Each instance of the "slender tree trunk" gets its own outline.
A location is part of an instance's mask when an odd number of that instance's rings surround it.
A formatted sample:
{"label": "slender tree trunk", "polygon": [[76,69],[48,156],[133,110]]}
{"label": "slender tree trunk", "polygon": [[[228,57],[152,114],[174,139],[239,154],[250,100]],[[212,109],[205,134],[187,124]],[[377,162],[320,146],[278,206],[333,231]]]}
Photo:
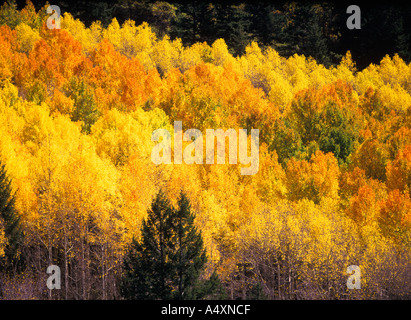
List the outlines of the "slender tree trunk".
{"label": "slender tree trunk", "polygon": [[88,226],[86,221],[85,234],[85,290],[85,299],[88,300],[90,299],[90,277],[91,277],[89,265],[90,259],[90,246],[88,240]]}
{"label": "slender tree trunk", "polygon": [[68,275],[68,243],[67,234],[66,225],[64,222],[64,260],[65,278],[65,298],[67,301],[68,297],[68,280],[69,282]]}
{"label": "slender tree trunk", "polygon": [[106,281],[105,272],[106,274],[105,265],[105,245],[104,243],[101,247],[102,251],[102,287],[102,299],[105,300],[107,299],[106,292]]}
{"label": "slender tree trunk", "polygon": [[85,252],[84,243],[84,239],[81,239],[81,270],[82,288],[82,298],[85,299],[86,297],[86,281],[85,262]]}
{"label": "slender tree trunk", "polygon": [[[50,218],[50,213],[51,211],[49,206],[48,210],[49,212],[48,227],[47,225],[48,231],[47,239],[48,238],[47,244],[48,256],[48,266],[52,265],[53,263],[52,244],[51,235]],[[49,300],[53,299],[52,298],[52,289],[49,289]]]}
{"label": "slender tree trunk", "polygon": [[180,252],[179,257],[179,281],[178,288],[181,298],[183,294],[182,281],[183,276],[182,263],[182,256],[183,252],[182,247],[182,224],[181,217],[179,217],[179,248]]}
{"label": "slender tree trunk", "polygon": [[246,271],[246,267],[244,266],[243,265],[243,269],[241,273],[242,281],[242,299],[245,300],[246,300],[246,273],[245,275]]}
{"label": "slender tree trunk", "polygon": [[163,229],[163,215],[160,220],[160,237],[159,241],[160,249],[160,262],[161,260],[160,274],[161,280],[160,278],[161,284],[161,293],[164,294],[165,290],[165,279],[164,260],[164,248]]}
{"label": "slender tree trunk", "polygon": [[[48,254],[49,262],[48,264],[49,266],[52,265],[52,247],[51,249],[50,239],[49,241]],[[52,298],[52,289],[49,289],[49,300],[53,299]]]}
{"label": "slender tree trunk", "polygon": [[278,289],[278,296],[281,301],[281,281],[280,276],[281,278],[280,266],[278,262],[277,265],[277,273]]}

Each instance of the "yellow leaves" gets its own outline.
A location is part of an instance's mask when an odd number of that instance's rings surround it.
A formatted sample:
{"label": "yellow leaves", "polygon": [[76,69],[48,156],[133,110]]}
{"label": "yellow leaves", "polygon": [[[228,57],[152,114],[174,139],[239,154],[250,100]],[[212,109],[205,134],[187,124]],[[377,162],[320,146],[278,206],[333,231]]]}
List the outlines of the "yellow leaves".
{"label": "yellow leaves", "polygon": [[91,140],[82,137],[68,160],[61,169],[61,177],[62,181],[58,183],[62,188],[61,192],[65,195],[62,202],[72,208],[77,208],[84,217],[90,214],[98,217],[100,211],[110,211],[114,209],[111,206],[116,199],[118,172],[111,163],[98,157],[94,150],[94,146]]}
{"label": "yellow leaves", "polygon": [[287,204],[283,202],[279,202],[275,208],[271,209],[266,208],[254,215],[253,219],[250,219],[248,223],[244,225],[239,235],[243,235],[240,244],[241,246],[245,246],[256,241],[263,252],[279,251],[280,241],[279,233],[281,232],[283,220],[279,216],[279,211]]}
{"label": "yellow leaves", "polygon": [[[390,236],[398,237],[398,232],[407,235],[411,221],[409,193],[410,163],[410,132],[405,115],[410,105],[410,67],[397,56],[384,58],[379,65],[371,65],[358,73],[349,51],[338,66],[329,69],[302,55],[282,57],[272,48],[263,49],[255,41],[245,48],[245,55],[234,58],[222,38],[210,45],[198,42],[186,48],[180,39],[171,40],[167,35],[159,40],[146,22],[138,26],[130,19],[121,26],[115,18],[106,29],[96,21],[89,27],[65,12],[59,32],[38,31],[28,10],[27,20],[12,30],[5,26],[0,27],[0,154],[8,166],[17,198],[16,207],[23,218],[25,231],[30,235],[27,241],[42,246],[48,238],[52,246],[61,246],[66,236],[73,244],[86,238],[89,243],[110,247],[114,266],[121,261],[121,253],[134,236],[138,237],[142,220],[159,188],[163,188],[175,206],[180,190],[185,191],[196,214],[196,224],[202,232],[209,256],[215,264],[220,263],[220,273],[228,280],[238,262],[263,260],[273,268],[279,266],[283,276],[294,267],[299,279],[304,276],[323,285],[326,274],[337,279],[352,259],[364,259],[364,272],[371,273],[374,259],[383,259],[390,248]],[[258,128],[264,141],[259,146],[260,166],[256,176],[240,176],[239,165],[154,165],[150,158],[153,145],[151,134],[155,129],[164,128],[173,131],[172,120],[181,120],[185,129]],[[101,116],[92,126],[89,134],[82,133],[80,125],[72,122],[69,117],[79,105],[65,85],[74,79],[83,83]],[[348,149],[341,177],[336,145],[340,142],[338,153],[344,148]],[[4,247],[4,231],[0,224],[0,256]],[[312,156],[308,161],[292,156],[296,154]],[[321,150],[334,150],[336,155],[317,150],[321,145]],[[284,145],[284,150],[274,144],[277,139]],[[320,137],[328,139],[329,144],[320,144]],[[278,163],[277,151],[281,158],[284,168]]]}
{"label": "yellow leaves", "polygon": [[[208,57],[208,54],[211,54],[211,50],[209,46],[205,42],[201,43],[197,42],[190,46],[184,47],[181,52],[180,61],[179,71],[183,72],[198,64],[202,61],[207,62],[211,61],[211,58]],[[205,53],[207,53],[207,56],[205,57]]]}
{"label": "yellow leaves", "polygon": [[233,233],[229,228],[226,223],[226,218],[227,212],[223,204],[217,198],[212,190],[208,191],[204,189],[201,193],[201,205],[196,219],[204,231],[206,237],[211,244],[215,240],[219,245],[223,245],[224,247],[228,247],[232,245],[233,239]]}
{"label": "yellow leaves", "polygon": [[286,60],[285,69],[288,75],[290,83],[295,89],[295,92],[297,92],[308,87],[309,87],[309,80],[307,77],[307,61],[304,55],[299,55],[295,54]]}
{"label": "yellow leaves", "polygon": [[[48,226],[54,228],[53,244],[57,246],[60,240],[70,232],[74,238],[81,239],[87,231],[86,225],[92,220],[98,228],[105,220],[99,218],[99,215],[114,213],[119,205],[117,185],[118,185],[119,174],[112,163],[101,158],[96,154],[94,142],[89,136],[82,135],[79,126],[72,122],[65,116],[59,115],[54,118],[52,123],[44,125],[47,129],[47,134],[39,146],[35,157],[31,162],[30,178],[32,185],[36,187],[36,206],[28,213],[26,220],[33,235],[37,234],[46,241],[50,236]],[[122,232],[113,227],[111,232]],[[61,230],[58,226],[63,226]]]}
{"label": "yellow leaves", "polygon": [[227,63],[234,63],[235,60],[231,54],[229,53],[228,48],[224,40],[225,39],[218,39],[212,44],[211,51],[211,62],[217,66],[223,66]]}
{"label": "yellow leaves", "polygon": [[[141,221],[145,216],[153,198],[165,176],[162,172],[162,168],[158,168],[151,162],[151,151],[154,143],[150,140],[153,130],[163,127],[170,129],[168,125],[168,120],[164,113],[158,109],[147,112],[139,108],[135,112],[126,114],[114,109],[107,112],[96,122],[92,128],[91,136],[97,155],[111,164],[116,165],[120,179],[118,185],[121,195],[121,202],[120,219],[124,225],[124,242],[129,243],[133,236],[138,236]],[[189,191],[194,180],[187,179],[185,171],[179,171],[176,177],[186,183],[186,187]],[[176,179],[175,183],[179,186],[180,182]],[[174,196],[174,191],[169,193]],[[116,181],[111,182],[116,185]]]}
{"label": "yellow leaves", "polygon": [[355,246],[352,241],[355,236],[355,231],[346,218],[325,205],[319,206],[308,200],[302,200],[294,203],[286,200],[282,200],[255,213],[253,217],[239,232],[239,249],[244,255],[244,259],[253,263],[258,268],[258,261],[266,263],[266,267],[271,266],[274,272],[288,273],[290,269],[304,278],[319,281],[321,276],[325,271],[332,277],[341,272],[346,262],[344,257],[349,257],[354,251]]}
{"label": "yellow leaves", "polygon": [[27,1],[26,2],[26,6],[22,9],[20,13],[21,15],[21,19],[22,23],[29,25],[31,28],[38,27],[41,22],[41,11],[45,12],[47,8],[43,8],[39,10],[39,14],[38,12],[37,14],[33,3],[29,0]]}
{"label": "yellow leaves", "polygon": [[347,51],[345,55],[346,56],[343,56],[340,63],[337,67],[332,69],[333,72],[337,80],[338,79],[343,79],[352,85],[355,81],[355,76],[356,68],[355,63],[352,59],[351,52]]}
{"label": "yellow leaves", "polygon": [[172,119],[182,120],[185,125],[199,129],[208,128],[227,128],[244,127],[251,117],[256,122],[255,127],[258,127],[264,123],[268,125],[277,117],[277,109],[268,101],[264,99],[261,91],[253,87],[250,82],[235,71],[230,64],[223,67],[218,67],[212,64],[201,63],[186,71],[182,77],[178,70],[171,71],[167,76],[163,98],[160,105]]}
{"label": "yellow leaves", "polygon": [[261,50],[256,42],[252,42],[249,46],[246,47],[246,54],[238,59],[240,66],[245,78],[249,79],[254,87],[261,88],[267,95],[270,91],[270,83],[272,83],[272,76],[269,72],[273,69],[275,70],[266,60]]}
{"label": "yellow leaves", "polygon": [[156,43],[153,48],[153,52],[151,56],[153,60],[160,75],[164,75],[172,69],[175,68],[179,68],[181,65],[181,58],[183,49],[183,45],[181,39],[178,39],[171,41],[168,36],[164,36],[164,38]]}
{"label": "yellow leaves", "polygon": [[372,64],[357,74],[356,81],[359,88],[359,93],[364,94],[369,87],[378,89],[384,86],[387,88],[393,88],[399,91],[401,97],[405,94],[404,90],[409,93],[410,89],[409,77],[411,70],[409,65],[407,65],[396,53],[392,58],[387,55],[382,59],[379,65]]}
{"label": "yellow leaves", "polygon": [[25,124],[23,128],[21,137],[22,141],[33,154],[35,154],[49,135],[52,126],[54,125],[49,115],[49,109],[47,105],[43,103],[40,106],[33,103],[29,103],[25,102],[25,112],[24,116],[25,120]]}
{"label": "yellow leaves", "polygon": [[377,88],[383,85],[383,81],[379,75],[376,65],[372,64],[371,63],[368,67],[357,73],[356,80],[356,81],[358,88],[359,93],[363,95],[364,94],[365,94],[370,87],[372,89]]}
{"label": "yellow leaves", "polygon": [[292,95],[293,90],[292,85],[284,78],[277,74],[272,78],[274,78],[273,82],[270,86],[271,88],[268,95],[270,101],[280,108],[283,114],[286,112],[290,102],[292,100],[293,94]]}
{"label": "yellow leaves", "polygon": [[93,22],[89,28],[86,28],[83,22],[78,19],[74,19],[70,13],[65,12],[61,18],[61,28],[68,31],[82,46],[83,52],[87,52],[92,49],[95,49],[97,45],[102,39],[102,33],[103,29],[100,21]]}
{"label": "yellow leaves", "polygon": [[150,158],[153,145],[151,138],[152,132],[156,129],[158,129],[157,125],[163,126],[166,125],[164,115],[158,114],[158,111],[154,111],[146,112],[140,109],[133,113],[128,114],[122,113],[116,109],[107,112],[93,125],[91,135],[95,142],[97,154],[101,157],[110,159],[111,162],[117,166],[121,166],[127,163],[129,157],[135,153],[139,153],[142,158]]}
{"label": "yellow leaves", "polygon": [[[33,191],[33,186],[29,178],[30,176],[30,164],[32,158],[27,149],[21,142],[15,132],[10,132],[6,126],[2,126],[0,129],[0,134],[1,138],[0,143],[0,156],[3,162],[7,164],[7,168],[11,181],[11,186],[14,193],[16,193],[16,202],[15,207],[24,218],[34,204],[35,198]],[[4,123],[2,118],[0,115],[0,123]],[[17,117],[14,119],[18,120]]]}
{"label": "yellow leaves", "polygon": [[392,110],[399,112],[406,112],[409,106],[411,106],[411,97],[408,91],[403,87],[398,84],[392,85],[383,85],[378,89],[377,94],[382,103],[387,106]]}
{"label": "yellow leaves", "polygon": [[38,31],[33,29],[29,26],[24,23],[20,23],[15,29],[17,34],[17,40],[19,44],[19,51],[20,51],[27,54],[33,47],[34,42],[40,39],[40,36]]}
{"label": "yellow leaves", "polygon": [[[34,198],[33,191],[33,187],[29,178],[31,157],[26,145],[23,143],[21,135],[22,131],[25,127],[25,119],[20,115],[24,115],[23,107],[27,102],[22,102],[18,97],[15,87],[10,83],[0,90],[0,156],[2,160],[7,166],[8,173],[10,177],[12,190],[16,193],[16,208],[23,217],[32,207]],[[8,105],[4,104],[7,99]]]}
{"label": "yellow leaves", "polygon": [[141,223],[146,216],[148,210],[155,195],[158,190],[155,178],[157,171],[153,163],[148,159],[140,156],[137,152],[130,157],[128,162],[124,167],[120,174],[121,174],[119,187],[122,199],[122,208],[120,212],[121,220],[124,223],[126,242],[129,243],[134,235],[136,238],[141,228]]}
{"label": "yellow leaves", "polygon": [[[18,99],[18,90],[16,86],[14,85],[9,81],[5,81],[0,91],[0,98],[2,101],[4,105],[4,107],[9,107],[13,106]],[[2,108],[2,111],[5,111],[5,108]]]}
{"label": "yellow leaves", "polygon": [[273,153],[269,153],[265,144],[260,146],[260,165],[259,171],[253,179],[255,184],[251,188],[255,188],[257,192],[260,199],[267,203],[273,204],[280,199],[285,197],[286,193],[286,187],[284,183],[285,179],[285,173],[282,167],[278,162],[278,157],[275,151]]}
{"label": "yellow leaves", "polygon": [[125,21],[121,28],[115,17],[110,25],[103,32],[103,38],[109,40],[119,52],[130,58],[137,58],[144,67],[146,71],[154,67],[154,65],[150,56],[156,41],[156,36],[147,23],[145,22],[138,26],[135,26],[135,22],[131,20]]}
{"label": "yellow leaves", "polygon": [[53,113],[70,115],[72,113],[74,106],[74,100],[69,97],[68,97],[58,89],[55,89],[54,92],[53,97],[49,103],[50,105],[50,112]]}
{"label": "yellow leaves", "polygon": [[[304,199],[296,203],[295,208],[298,214],[298,218],[301,222],[308,230],[305,241],[311,241],[316,243],[316,250],[320,251],[322,256],[325,258],[325,256],[332,247],[332,243],[333,227],[331,222],[329,218],[326,214],[327,211],[320,207],[315,206],[313,202]],[[314,260],[313,252],[309,252],[311,253],[310,258]],[[311,248],[314,246],[310,246]],[[317,259],[317,263],[319,262]]]}
{"label": "yellow leaves", "polygon": [[356,71],[356,69],[355,62],[352,60],[352,56],[350,51],[347,51],[345,56],[343,57],[339,66],[340,66],[347,69],[352,73]]}
{"label": "yellow leaves", "polygon": [[245,52],[247,60],[251,62],[249,63],[253,66],[257,66],[260,59],[261,61],[263,57],[263,53],[257,42],[253,41],[252,43],[245,48]]}
{"label": "yellow leaves", "polygon": [[200,186],[195,186],[194,190],[198,190],[198,196],[201,200],[198,213],[198,220],[205,226],[204,230],[220,247],[225,248],[230,251],[235,250],[236,243],[235,237],[240,228],[250,217],[249,215],[254,208],[247,208],[243,202],[244,198],[248,198],[247,205],[253,202],[254,197],[251,190],[246,191],[247,187],[238,183],[239,178],[234,169],[229,166],[214,165],[210,165],[205,169],[200,169],[202,181],[201,185],[201,189],[196,189]]}
{"label": "yellow leaves", "polygon": [[380,76],[384,84],[389,84],[394,86],[397,85],[401,86],[408,91],[410,89],[409,85],[410,66],[406,64],[404,60],[402,60],[396,53],[392,58],[387,55],[381,60],[378,67]]}
{"label": "yellow leaves", "polygon": [[164,184],[165,184],[164,188],[167,194],[171,204],[176,207],[177,205],[178,198],[181,192],[185,192],[188,198],[193,209],[194,210],[198,209],[198,200],[201,189],[200,180],[198,176],[198,170],[197,166],[192,165],[188,165],[184,163],[180,165],[175,165],[171,168],[169,176],[165,179]]}
{"label": "yellow leaves", "polygon": [[8,241],[5,234],[4,224],[2,219],[0,216],[0,258],[2,258],[3,257],[5,253],[5,249],[8,243]]}

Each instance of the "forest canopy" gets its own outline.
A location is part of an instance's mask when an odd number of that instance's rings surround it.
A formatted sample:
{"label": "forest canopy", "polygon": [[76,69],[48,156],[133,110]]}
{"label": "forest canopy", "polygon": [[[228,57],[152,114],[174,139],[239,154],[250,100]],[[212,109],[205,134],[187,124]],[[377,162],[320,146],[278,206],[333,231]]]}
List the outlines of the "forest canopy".
{"label": "forest canopy", "polygon": [[[260,30],[245,15],[256,9],[262,17],[279,18],[269,23],[279,27],[283,18],[291,24],[303,21],[298,15],[312,14],[312,9],[327,13],[326,7],[293,7],[287,4],[267,13],[250,5],[224,7],[196,6],[192,8],[157,2],[145,7],[155,19],[148,21],[115,18],[110,6],[105,6],[107,15],[93,21],[82,21],[81,6],[67,10],[62,6],[61,29],[47,29],[47,3],[37,9],[30,1],[20,9],[13,1],[0,7],[0,160],[2,167],[0,185],[0,299],[119,299],[124,256],[132,244],[142,236],[140,231],[155,198],[161,190],[171,206],[176,207],[182,191],[189,202],[195,226],[201,233],[207,259],[200,278],[208,279],[216,273],[229,299],[409,299],[411,290],[411,72],[407,50],[392,46],[377,62],[367,63],[377,57],[363,53],[330,49],[318,58],[294,46],[301,38],[285,44],[261,30],[245,36],[225,37],[227,30],[218,33],[199,22],[194,33],[185,25],[193,20],[184,10],[206,10],[202,18],[222,23],[214,14],[223,14],[225,7],[234,20],[225,26],[237,31]],[[237,164],[154,164],[151,160],[152,132],[160,128],[173,132],[173,121],[182,121],[183,129],[260,129],[259,173],[243,177]],[[46,270],[51,264],[61,267],[62,290],[46,290]],[[350,264],[361,267],[361,290],[348,290],[346,269]],[[404,19],[397,37],[409,34],[410,19]],[[143,2],[118,1],[118,5],[134,5],[137,13]],[[163,12],[176,14],[176,23]],[[238,21],[250,21],[247,28]],[[285,28],[284,39],[290,37]]]}
{"label": "forest canopy", "polygon": [[[73,17],[81,20],[88,27],[95,21],[99,20],[106,28],[115,17],[121,25],[130,18],[138,25],[146,21],[155,33],[161,38],[166,34],[172,39],[180,38],[184,45],[192,45],[197,42],[206,42],[210,45],[218,39],[223,38],[233,56],[244,55],[246,46],[255,41],[263,48],[272,47],[284,57],[289,57],[296,53],[314,57],[317,62],[329,66],[338,64],[347,51],[350,51],[359,71],[372,63],[376,64],[387,54],[392,55],[396,53],[407,63],[411,61],[410,35],[411,31],[411,6],[403,1],[358,1],[354,2],[326,0],[327,1],[303,0],[292,1],[282,0],[220,0],[216,1],[198,0],[171,0],[167,1],[147,0],[124,0],[106,1],[88,0],[66,1],[57,1],[62,13],[70,12]],[[350,15],[347,11],[348,6],[353,4],[358,5],[361,12],[361,30],[348,30],[346,22]],[[7,0],[15,4],[18,9],[24,8],[27,0]],[[12,15],[5,17],[8,23],[17,24]],[[40,10],[45,3],[38,1],[35,5],[36,10]]]}

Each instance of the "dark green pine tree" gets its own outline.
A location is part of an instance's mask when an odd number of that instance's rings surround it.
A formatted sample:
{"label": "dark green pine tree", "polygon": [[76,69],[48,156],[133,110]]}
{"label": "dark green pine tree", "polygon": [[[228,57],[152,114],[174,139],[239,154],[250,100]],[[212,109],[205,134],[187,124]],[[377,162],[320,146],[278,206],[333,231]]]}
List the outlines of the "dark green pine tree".
{"label": "dark green pine tree", "polygon": [[250,44],[254,37],[251,31],[251,21],[252,15],[247,11],[247,7],[244,3],[239,5],[233,5],[229,6],[229,19],[223,22],[226,24],[227,32],[223,37],[225,38],[228,45],[232,50],[235,55],[240,55],[245,53],[245,47]]}
{"label": "dark green pine tree", "polygon": [[189,202],[185,195],[181,194],[178,210],[173,209],[164,193],[160,191],[153,202],[147,218],[142,225],[142,235],[140,240],[133,239],[131,246],[124,259],[121,283],[121,294],[126,299],[196,299],[216,293],[219,286],[219,280],[215,273],[207,280],[199,280],[206,262],[206,255],[201,234],[194,225],[194,217],[191,212]]}
{"label": "dark green pine tree", "polygon": [[393,11],[392,15],[389,33],[389,35],[393,40],[393,49],[394,53],[398,53],[398,55],[406,61],[410,61],[409,60],[411,56],[410,51],[410,36],[409,32],[406,32],[403,14],[399,9],[404,9],[406,12],[406,8],[396,8],[391,10]]}
{"label": "dark green pine tree", "polygon": [[327,39],[324,37],[323,32],[318,15],[313,13],[307,23],[307,34],[305,38],[305,42],[303,47],[303,51],[307,56],[311,56],[318,62],[316,63],[321,63],[327,66],[329,65],[329,52],[327,44]]}
{"label": "dark green pine tree", "polygon": [[214,6],[203,1],[195,0],[190,0],[175,4],[176,8],[178,9],[176,13],[176,18],[173,24],[170,28],[170,38],[181,38],[185,45],[191,45],[197,42],[202,42],[204,41],[211,45],[217,38],[216,35],[216,25],[214,20],[216,19],[216,10]]}
{"label": "dark green pine tree", "polygon": [[0,260],[0,272],[14,273],[18,272],[22,266],[23,260],[21,253],[21,247],[23,243],[24,235],[20,223],[20,218],[15,209],[15,197],[12,193],[11,182],[7,175],[5,168],[5,166],[0,163],[0,218],[3,223],[5,235],[7,239],[7,244],[5,250],[5,255]]}
{"label": "dark green pine tree", "polygon": [[189,201],[183,192],[178,202],[178,208],[173,215],[173,227],[177,230],[173,235],[173,243],[176,249],[172,260],[175,261],[176,273],[176,282],[173,286],[177,289],[174,293],[174,298],[179,299],[192,299],[196,298],[198,288],[197,283],[201,272],[207,260],[205,249],[203,249],[203,242],[201,234],[194,225],[194,216],[191,212],[191,207]]}
{"label": "dark green pine tree", "polygon": [[170,281],[174,272],[170,257],[173,251],[171,218],[172,214],[172,208],[164,193],[160,191],[157,195],[151,206],[147,219],[143,221],[141,231],[142,235],[140,241],[133,239],[131,246],[124,259],[124,272],[121,281],[121,293],[124,298],[134,300],[143,300],[170,299],[173,288]]}
{"label": "dark green pine tree", "polygon": [[323,7],[315,6],[309,2],[298,4],[288,3],[285,7],[281,8],[282,12],[275,10],[269,15],[270,23],[275,34],[270,36],[272,42],[275,48],[282,54],[286,56],[291,56],[295,53],[313,57],[318,62],[328,66],[329,62],[329,55],[328,42],[323,29],[324,12]]}
{"label": "dark green pine tree", "polygon": [[320,14],[314,6],[310,5],[300,5],[296,11],[296,15],[294,19],[296,24],[295,39],[299,48],[300,48],[299,53],[312,57],[319,63],[328,64],[328,49],[326,39],[323,35],[323,32],[320,21]]}

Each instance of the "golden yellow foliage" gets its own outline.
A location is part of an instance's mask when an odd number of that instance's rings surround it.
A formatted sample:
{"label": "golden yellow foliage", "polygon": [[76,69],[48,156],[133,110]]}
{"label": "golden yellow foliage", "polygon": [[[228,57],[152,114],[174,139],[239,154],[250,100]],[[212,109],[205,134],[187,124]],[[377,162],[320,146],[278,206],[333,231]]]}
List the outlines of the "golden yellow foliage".
{"label": "golden yellow foliage", "polygon": [[1,218],[0,220],[0,259],[5,253],[5,248],[8,242],[6,237],[5,235],[3,223]]}
{"label": "golden yellow foliage", "polygon": [[[8,169],[25,238],[24,246],[31,255],[32,270],[43,270],[46,265],[60,262],[77,298],[91,298],[94,291],[115,291],[124,253],[133,239],[139,237],[141,225],[157,192],[162,189],[175,206],[181,190],[185,192],[196,216],[195,225],[201,230],[210,263],[226,283],[240,283],[241,291],[248,285],[260,285],[269,298],[349,298],[356,295],[346,292],[346,267],[352,264],[360,264],[364,277],[362,298],[383,297],[386,283],[398,284],[404,277],[393,278],[392,271],[396,266],[406,275],[410,253],[410,179],[411,175],[410,82],[411,67],[397,55],[384,57],[380,63],[358,71],[349,51],[336,66],[327,68],[310,58],[298,54],[285,58],[272,48],[263,49],[256,41],[248,44],[243,55],[233,57],[224,39],[185,46],[181,39],[159,38],[147,22],[137,26],[131,19],[120,25],[115,18],[106,28],[98,21],[87,27],[67,12],[62,16],[62,30],[47,30],[32,6],[28,4],[16,29],[0,26],[0,154]],[[151,159],[153,131],[160,128],[173,132],[173,121],[182,121],[184,130],[195,128],[204,132],[208,129],[260,129],[259,170],[254,176],[241,176],[239,164],[154,164]],[[4,252],[6,240],[3,223],[0,219],[0,257]],[[113,288],[106,288],[107,277],[112,277]]]}

